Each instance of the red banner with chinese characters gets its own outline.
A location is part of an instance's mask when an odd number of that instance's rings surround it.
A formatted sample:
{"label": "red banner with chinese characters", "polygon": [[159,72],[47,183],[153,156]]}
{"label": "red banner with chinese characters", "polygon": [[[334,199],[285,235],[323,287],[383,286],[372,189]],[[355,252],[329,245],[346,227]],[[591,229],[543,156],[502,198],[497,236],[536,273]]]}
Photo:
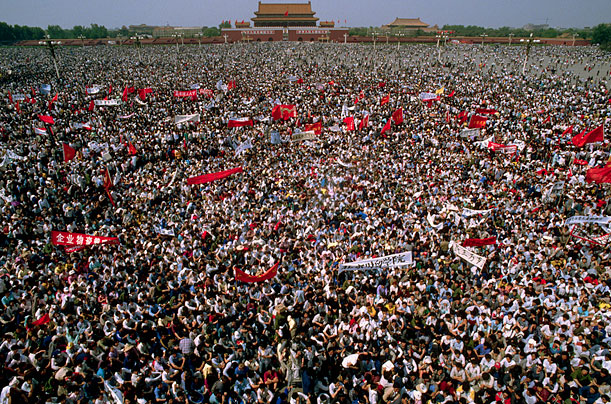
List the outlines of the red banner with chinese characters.
{"label": "red banner with chinese characters", "polygon": [[279,263],[277,263],[261,275],[250,275],[245,273],[237,268],[234,268],[235,274],[235,280],[247,283],[260,282],[268,280],[274,278],[277,274]]}
{"label": "red banner with chinese characters", "polygon": [[106,237],[89,235],[77,233],[64,232],[56,231],[52,231],[52,245],[75,247],[80,247],[104,244],[119,244],[119,239],[116,237]]}

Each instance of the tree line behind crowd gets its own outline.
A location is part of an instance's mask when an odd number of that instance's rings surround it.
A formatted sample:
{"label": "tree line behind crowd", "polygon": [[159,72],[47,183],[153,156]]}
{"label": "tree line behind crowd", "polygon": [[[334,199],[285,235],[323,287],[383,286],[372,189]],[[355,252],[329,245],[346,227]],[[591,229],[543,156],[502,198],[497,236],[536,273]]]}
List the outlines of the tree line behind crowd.
{"label": "tree line behind crowd", "polygon": [[[517,37],[526,37],[532,33],[535,37],[548,38],[577,35],[580,39],[592,39],[593,44],[600,44],[603,49],[611,49],[611,24],[605,23],[592,28],[575,29],[577,28],[560,29],[548,27],[534,27],[534,29],[502,27],[498,28],[487,28],[478,26],[444,25],[440,30],[452,32],[456,36],[474,37],[484,34],[493,37],[506,37],[511,34]],[[31,40],[42,39],[47,35],[53,39],[74,39],[83,37],[87,39],[127,37],[138,33],[123,25],[120,29],[109,29],[102,25],[92,24],[89,27],[78,25],[70,29],[63,28],[58,25],[49,25],[46,30],[42,28],[17,25],[10,25],[5,22],[0,22],[0,41],[5,43],[23,40]],[[228,28],[232,26],[227,22],[223,22],[217,27],[202,27],[202,34],[207,37],[220,36],[220,28]],[[356,36],[369,36],[373,31],[381,31],[375,27],[355,27],[350,29],[349,34]],[[426,32],[421,30],[407,32],[414,36],[435,35],[437,32]]]}

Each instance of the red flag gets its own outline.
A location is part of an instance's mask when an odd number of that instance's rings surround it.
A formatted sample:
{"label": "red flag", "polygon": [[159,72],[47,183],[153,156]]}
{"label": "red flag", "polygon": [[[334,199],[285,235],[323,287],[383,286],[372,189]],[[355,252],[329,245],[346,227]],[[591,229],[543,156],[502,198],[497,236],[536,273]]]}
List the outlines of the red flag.
{"label": "red flag", "polygon": [[550,122],[551,118],[549,115],[542,123],[544,124]]}
{"label": "red flag", "polygon": [[399,125],[403,123],[403,112],[402,108],[400,108],[395,111],[394,111],[392,115],[392,119],[395,123],[395,124]]}
{"label": "red flag", "polygon": [[379,82],[378,84],[378,88],[382,88],[386,86],[386,82]]}
{"label": "red flag", "polygon": [[76,154],[76,150],[68,145],[67,143],[62,143],[63,150],[63,154],[64,162],[67,162],[74,158]]}
{"label": "red flag", "polygon": [[461,111],[456,117],[457,120],[459,120],[459,124],[462,125],[468,118],[468,112],[466,111]]}
{"label": "red flag", "polygon": [[50,124],[54,124],[54,119],[50,116],[40,115],[39,113],[38,117],[40,120],[46,123]]}
{"label": "red flag", "polygon": [[588,162],[584,160],[579,159],[575,159],[573,162],[574,164],[584,166],[584,165],[588,165]]}
{"label": "red flag", "polygon": [[21,112],[20,106],[19,105],[19,101],[17,101],[15,105],[17,113],[20,114]]}
{"label": "red flag", "polygon": [[479,115],[473,115],[470,120],[469,123],[468,128],[485,128],[487,119],[487,117],[477,116]]}
{"label": "red flag", "polygon": [[300,78],[296,81],[297,84],[301,84],[305,81],[301,78]]}
{"label": "red flag", "polygon": [[129,155],[132,156],[137,154],[138,152],[134,145],[130,142],[128,147],[129,151]]}
{"label": "red flag", "polygon": [[107,168],[104,169],[103,178],[103,184],[104,188],[108,189],[113,187],[114,184]]}
{"label": "red flag", "polygon": [[383,134],[387,131],[390,130],[391,126],[391,119],[388,119],[388,120],[384,126],[381,131],[381,134]]}
{"label": "red flag", "polygon": [[380,105],[382,106],[389,102],[390,100],[390,96],[389,94],[385,96],[381,99]]}
{"label": "red flag", "polygon": [[475,112],[477,113],[475,114],[493,114],[497,113],[497,110],[493,109],[479,108],[477,108]]}
{"label": "red flag", "polygon": [[112,93],[112,84],[110,84],[109,87],[108,95],[111,95]]}
{"label": "red flag", "polygon": [[586,173],[586,182],[591,183],[589,182],[604,183],[611,183],[611,166],[607,166],[602,168],[593,168],[589,169]]}
{"label": "red flag", "polygon": [[127,101],[128,91],[128,89],[126,85],[123,91],[122,98],[122,99],[125,103]]}
{"label": "red flag", "polygon": [[227,177],[231,175],[236,173],[243,172],[243,167],[239,167],[221,172],[212,173],[188,178],[187,181],[188,185],[193,185],[206,183],[210,182]]}
{"label": "red flag", "polygon": [[349,131],[353,131],[355,130],[354,117],[350,117],[352,116],[344,118],[343,122],[347,125],[347,130]]}
{"label": "red flag", "polygon": [[571,134],[572,134],[573,130],[573,125],[569,126],[565,131],[563,131],[562,135]]}
{"label": "red flag", "polygon": [[359,130],[363,130],[363,128],[367,128],[368,127],[369,119],[369,115],[365,115],[361,121],[360,120],[359,126]]}
{"label": "red flag", "polygon": [[95,105],[94,100],[91,100],[88,108],[89,111],[93,111],[95,107]]}
{"label": "red flag", "polygon": [[236,87],[235,80],[231,80],[228,84],[227,82],[227,91],[231,90],[231,89]]}
{"label": "red flag", "polygon": [[42,317],[37,320],[34,321],[30,324],[33,326],[38,326],[46,324],[50,322],[50,317],[48,313],[45,313]]}
{"label": "red flag", "polygon": [[445,97],[453,97],[455,95],[455,91],[454,90]]}
{"label": "red flag", "polygon": [[8,91],[8,92],[9,101],[12,105],[13,101],[12,95],[10,91]]}
{"label": "red flag", "polygon": [[311,124],[306,124],[304,128],[306,132],[307,131],[315,131],[313,132],[317,135],[320,135],[322,131],[322,122],[318,121],[320,122],[318,122]]}
{"label": "red flag", "polygon": [[144,101],[146,100],[146,94],[153,93],[152,88],[144,88],[138,90],[138,95],[141,100]]}
{"label": "red flag", "polygon": [[463,242],[462,246],[465,247],[470,247],[472,246],[479,247],[487,245],[493,245],[497,243],[496,237],[488,237],[490,238],[481,239],[473,238],[465,239]]}
{"label": "red flag", "polygon": [[228,124],[228,128],[240,127],[247,126],[254,126],[252,119],[248,118],[237,118],[235,119],[229,119]]}
{"label": "red flag", "polygon": [[278,120],[280,119],[287,120],[292,117],[296,117],[296,106],[293,104],[278,104],[273,107],[271,115],[274,120]]}
{"label": "red flag", "polygon": [[288,10],[283,14],[286,16],[288,16],[289,13]]}
{"label": "red flag", "polygon": [[579,134],[573,137],[572,142],[575,146],[579,147],[583,147],[585,144],[604,141],[604,129],[602,123],[600,126],[584,135]]}
{"label": "red flag", "polygon": [[250,275],[245,273],[237,268],[234,268],[235,274],[235,280],[247,283],[260,282],[272,279],[277,275],[278,265],[279,267],[279,261],[264,273],[260,275]]}

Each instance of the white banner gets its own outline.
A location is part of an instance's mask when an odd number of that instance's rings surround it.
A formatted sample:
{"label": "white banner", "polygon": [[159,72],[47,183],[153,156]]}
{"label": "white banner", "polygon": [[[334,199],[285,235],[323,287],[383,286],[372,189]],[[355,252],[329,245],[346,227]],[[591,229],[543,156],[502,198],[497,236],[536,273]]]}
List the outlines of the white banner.
{"label": "white banner", "polygon": [[383,269],[388,269],[402,266],[413,265],[412,252],[408,251],[409,252],[400,253],[378,258],[366,259],[349,263],[340,264],[338,274],[344,271],[353,270]]}
{"label": "white banner", "polygon": [[177,124],[187,122],[199,122],[200,120],[200,114],[191,114],[189,115],[176,115],[175,118],[175,123]]}
{"label": "white banner", "polygon": [[23,94],[13,94],[12,97],[13,101],[21,101],[25,100],[25,95]]}
{"label": "white banner", "polygon": [[438,95],[434,93],[431,93],[423,92],[419,94],[419,98],[423,101],[425,101],[436,100],[438,97]]}
{"label": "white banner", "polygon": [[315,140],[316,136],[314,131],[303,131],[305,132],[294,133],[291,138],[291,142],[295,142],[307,140]]}
{"label": "white banner", "polygon": [[434,215],[433,217],[429,211],[427,214],[427,220],[430,226],[436,230],[438,231],[442,229],[443,227],[443,222],[436,225],[434,223]]}
{"label": "white banner", "polygon": [[471,137],[471,136],[476,137],[480,136],[481,132],[481,129],[479,128],[475,128],[471,129],[465,129],[460,132],[459,136],[464,138]]}
{"label": "white banner", "polygon": [[337,162],[342,166],[346,168],[352,168],[353,166],[352,164],[348,164],[343,162],[342,160],[338,159]]}
{"label": "white banner", "polygon": [[99,93],[100,89],[100,87],[96,86],[92,86],[94,87],[86,88],[87,95],[88,94],[95,94]]}
{"label": "white banner", "polygon": [[97,106],[116,106],[120,105],[120,101],[115,99],[111,99],[113,100],[94,100],[94,104]]}
{"label": "white banner", "polygon": [[462,215],[468,217],[480,214],[486,214],[492,211],[494,209],[480,210],[475,210],[467,208],[463,208],[462,213]]}
{"label": "white banner", "polygon": [[565,225],[569,226],[577,224],[587,223],[592,224],[592,223],[602,225],[608,225],[611,221],[611,217],[601,216],[573,216],[565,221]]}
{"label": "white banner", "polygon": [[486,262],[486,258],[478,255],[466,248],[461,246],[457,242],[452,241],[452,248],[455,255],[465,260],[465,261],[481,270],[484,266]]}
{"label": "white banner", "polygon": [[253,147],[251,141],[251,139],[248,139],[236,148],[236,156],[241,154],[243,152]]}
{"label": "white banner", "polygon": [[281,144],[282,142],[280,135],[278,131],[274,131],[270,133],[270,143],[275,145],[277,144]]}

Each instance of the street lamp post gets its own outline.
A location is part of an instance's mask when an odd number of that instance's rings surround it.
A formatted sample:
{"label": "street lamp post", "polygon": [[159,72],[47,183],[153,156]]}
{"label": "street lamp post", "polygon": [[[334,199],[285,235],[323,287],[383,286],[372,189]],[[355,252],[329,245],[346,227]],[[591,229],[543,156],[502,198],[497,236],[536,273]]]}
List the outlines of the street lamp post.
{"label": "street lamp post", "polygon": [[574,48],[575,44],[575,40],[577,36],[578,38],[579,34],[573,34],[572,37],[573,41],[572,39],[572,45]]}
{"label": "street lamp post", "polygon": [[512,41],[512,37],[516,34],[510,33],[509,36],[509,46],[511,46]]}
{"label": "street lamp post", "polygon": [[199,47],[201,48],[201,38],[203,34],[202,33],[198,33],[194,35],[198,38]]}
{"label": "street lamp post", "polygon": [[524,62],[522,71],[522,75],[524,75],[530,51],[531,45],[533,41],[532,36],[533,38],[533,33],[531,33],[529,39],[526,40],[526,46],[527,44]]}
{"label": "street lamp post", "polygon": [[441,63],[440,54],[441,51],[440,46],[440,41],[442,37],[441,33],[436,35],[437,42],[436,46],[438,51],[438,62]]}
{"label": "street lamp post", "polygon": [[400,38],[406,35],[402,33],[398,33],[396,34],[397,36],[397,50],[399,50],[400,44]]}
{"label": "street lamp post", "polygon": [[488,37],[488,35],[484,33],[479,35],[482,37],[482,46],[484,45],[484,41],[485,37]]}
{"label": "street lamp post", "polygon": [[228,42],[227,40],[228,36],[227,34],[226,34],[223,35],[224,39],[226,45]]}
{"label": "street lamp post", "polygon": [[60,77],[58,69],[55,50],[56,46],[61,45],[61,41],[55,41],[50,39],[48,35],[47,34],[47,38],[39,42],[40,45],[47,45],[51,55],[56,73],[57,78],[59,81]]}
{"label": "street lamp post", "polygon": [[344,35],[343,33],[344,39],[344,44],[347,44],[347,39],[348,35],[346,32]]}
{"label": "street lamp post", "polygon": [[141,46],[140,37],[141,36],[137,35],[132,37],[129,39],[135,40],[135,45],[137,50],[139,62],[141,63],[142,62],[141,57],[140,48]]}
{"label": "street lamp post", "polygon": [[371,36],[372,35],[374,48],[375,50],[376,45],[376,41],[378,33],[376,32],[372,32]]}
{"label": "street lamp post", "polygon": [[85,36],[81,34],[81,35],[78,36],[79,39],[81,39],[82,46],[84,49],[84,42]]}

